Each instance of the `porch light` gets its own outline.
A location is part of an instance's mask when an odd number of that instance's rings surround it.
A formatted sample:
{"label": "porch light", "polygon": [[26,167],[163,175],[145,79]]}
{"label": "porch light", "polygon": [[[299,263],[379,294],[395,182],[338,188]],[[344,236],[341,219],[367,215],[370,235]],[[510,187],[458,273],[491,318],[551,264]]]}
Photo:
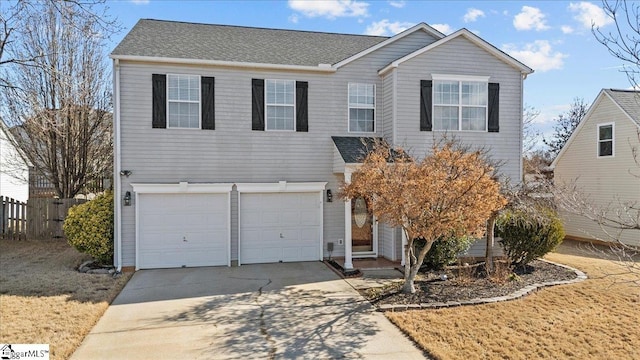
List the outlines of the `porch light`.
{"label": "porch light", "polygon": [[130,191],[126,191],[125,195],[123,201],[124,199],[124,206],[130,206],[131,204],[131,193]]}
{"label": "porch light", "polygon": [[333,197],[332,192],[330,189],[327,189],[326,194],[327,198],[327,202],[332,202]]}

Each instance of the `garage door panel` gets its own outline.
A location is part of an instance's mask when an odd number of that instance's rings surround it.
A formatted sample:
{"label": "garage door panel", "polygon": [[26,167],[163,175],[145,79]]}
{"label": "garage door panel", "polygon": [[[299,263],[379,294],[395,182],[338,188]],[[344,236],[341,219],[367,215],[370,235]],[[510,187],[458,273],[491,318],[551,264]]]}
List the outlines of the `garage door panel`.
{"label": "garage door panel", "polygon": [[228,194],[140,194],[138,200],[138,268],[159,268],[189,266],[205,266],[228,265],[228,233],[229,213]]}
{"label": "garage door panel", "polygon": [[312,261],[319,260],[321,236],[321,208],[317,191],[316,193],[296,193],[240,194],[240,262],[244,264],[286,261]]}

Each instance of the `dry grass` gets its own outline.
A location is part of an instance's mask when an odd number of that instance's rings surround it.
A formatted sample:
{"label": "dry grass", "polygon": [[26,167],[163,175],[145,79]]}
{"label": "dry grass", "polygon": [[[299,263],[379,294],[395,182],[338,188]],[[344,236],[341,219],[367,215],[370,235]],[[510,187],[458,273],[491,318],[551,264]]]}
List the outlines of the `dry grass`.
{"label": "dry grass", "polygon": [[44,241],[16,241],[0,240],[0,343],[41,343],[50,344],[51,358],[56,359],[64,359],[68,358],[95,324],[130,277],[129,273],[115,280],[110,275],[93,275],[78,273],[74,268],[88,258],[60,240]]}
{"label": "dry grass", "polygon": [[623,274],[609,277],[605,274],[626,272],[612,259],[603,259],[601,255],[586,251],[572,243],[562,244],[557,252],[545,256],[549,260],[569,265],[586,272],[590,278],[582,283],[558,286],[541,290],[524,298],[510,302],[434,310],[427,310],[387,313],[388,318],[403,330],[433,357],[441,359],[555,359],[566,358],[589,359],[640,359],[640,287],[627,281],[635,279],[638,274]]}

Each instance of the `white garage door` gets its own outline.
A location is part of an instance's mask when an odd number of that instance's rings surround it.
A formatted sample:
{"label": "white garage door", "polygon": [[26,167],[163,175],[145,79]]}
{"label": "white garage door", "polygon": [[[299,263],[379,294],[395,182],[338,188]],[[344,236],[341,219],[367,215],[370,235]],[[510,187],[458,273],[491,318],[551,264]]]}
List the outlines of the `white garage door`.
{"label": "white garage door", "polygon": [[228,265],[228,228],[229,206],[227,194],[139,194],[138,199],[138,268],[159,268]]}
{"label": "white garage door", "polygon": [[322,218],[319,194],[315,193],[241,193],[240,198],[240,260],[241,264],[280,262],[305,261],[316,261],[320,259],[321,243],[321,230]]}

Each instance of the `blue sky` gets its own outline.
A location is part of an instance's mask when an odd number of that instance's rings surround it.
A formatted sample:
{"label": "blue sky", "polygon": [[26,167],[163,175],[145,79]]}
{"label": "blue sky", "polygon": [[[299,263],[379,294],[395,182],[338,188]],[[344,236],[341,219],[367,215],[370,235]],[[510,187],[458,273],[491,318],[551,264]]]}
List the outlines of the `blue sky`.
{"label": "blue sky", "polygon": [[592,103],[601,88],[630,88],[626,74],[620,72],[623,63],[608,53],[607,49],[596,41],[591,32],[592,21],[604,30],[613,30],[613,24],[608,22],[602,11],[600,2],[572,1],[377,1],[365,0],[287,1],[210,1],[122,0],[108,2],[111,14],[119,19],[125,30],[113,37],[110,46],[110,51],[140,18],[145,18],[260,27],[391,36],[419,22],[424,22],[447,34],[462,28],[467,28],[534,69],[535,73],[529,76],[525,82],[524,102],[542,112],[536,120],[538,129],[549,135],[552,128],[552,119],[567,109],[575,97],[584,98],[587,103]]}

